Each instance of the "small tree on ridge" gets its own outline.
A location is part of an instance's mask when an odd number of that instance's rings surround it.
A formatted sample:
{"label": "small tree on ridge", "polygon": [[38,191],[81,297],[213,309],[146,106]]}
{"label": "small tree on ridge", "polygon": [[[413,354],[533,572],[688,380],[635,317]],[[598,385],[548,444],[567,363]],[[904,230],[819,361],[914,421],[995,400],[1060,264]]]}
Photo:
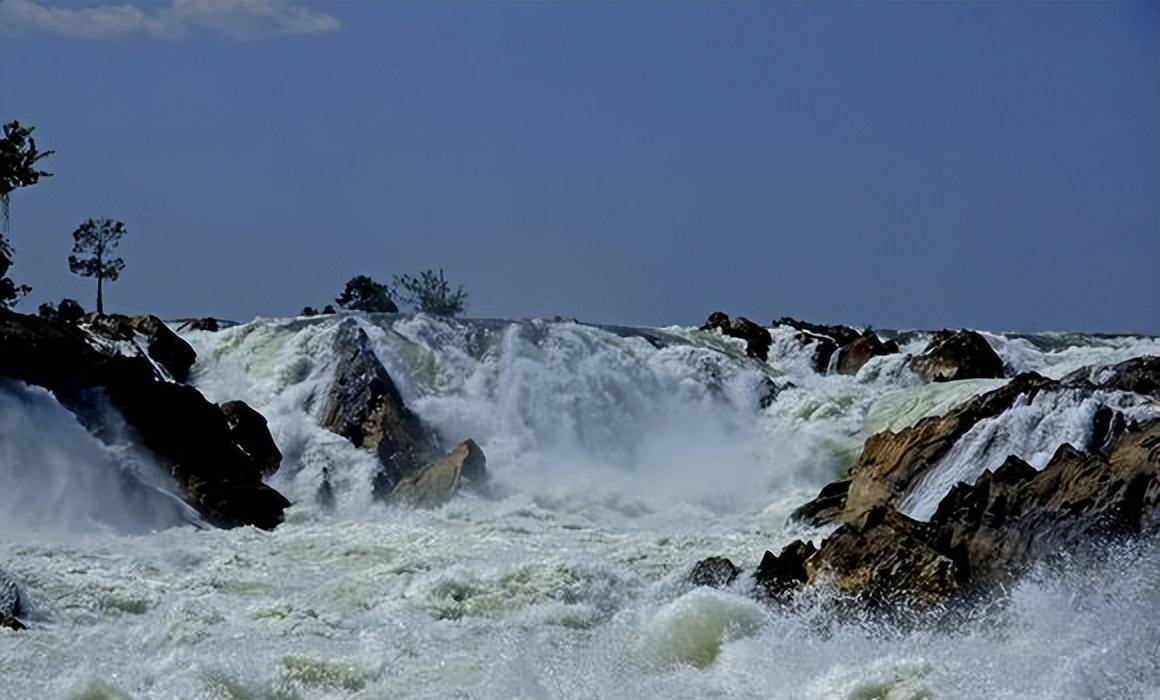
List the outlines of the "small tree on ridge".
{"label": "small tree on ridge", "polygon": [[366,275],[358,275],[347,282],[343,291],[336,299],[336,303],[341,307],[352,310],[371,312],[397,312],[398,308],[392,297],[391,290],[387,285],[378,282]]}
{"label": "small tree on ridge", "polygon": [[68,259],[70,271],[81,276],[97,278],[97,313],[103,316],[103,285],[105,280],[116,281],[124,267],[124,260],[118,257],[112,257],[112,253],[127,231],[123,222],[106,219],[89,219],[74,231],[74,253],[87,256],[70,255]]}
{"label": "small tree on ridge", "polygon": [[432,270],[421,271],[417,278],[405,274],[395,279],[396,285],[403,290],[402,298],[409,304],[423,312],[435,315],[452,317],[462,313],[466,306],[468,295],[461,285],[453,292],[441,268],[437,274]]}

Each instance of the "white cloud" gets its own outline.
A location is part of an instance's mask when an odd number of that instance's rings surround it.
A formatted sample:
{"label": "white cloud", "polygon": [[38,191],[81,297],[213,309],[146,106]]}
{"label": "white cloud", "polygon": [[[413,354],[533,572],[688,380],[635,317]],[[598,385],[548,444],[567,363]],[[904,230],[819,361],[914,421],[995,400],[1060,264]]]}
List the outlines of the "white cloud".
{"label": "white cloud", "polygon": [[333,16],[287,0],[172,0],[167,4],[101,4],[81,6],[61,3],[51,4],[42,0],[0,0],[0,30],[25,33],[39,33],[93,40],[140,36],[162,39],[177,39],[197,31],[207,31],[226,35],[239,40],[265,36],[322,34],[339,29],[339,20]]}

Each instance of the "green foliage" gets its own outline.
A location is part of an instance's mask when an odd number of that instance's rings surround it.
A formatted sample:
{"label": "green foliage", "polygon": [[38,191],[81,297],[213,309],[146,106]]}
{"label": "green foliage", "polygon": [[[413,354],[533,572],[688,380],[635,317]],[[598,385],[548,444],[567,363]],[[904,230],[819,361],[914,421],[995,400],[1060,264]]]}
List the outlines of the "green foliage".
{"label": "green foliage", "polygon": [[124,267],[124,260],[118,257],[112,257],[112,251],[116,248],[127,231],[123,222],[106,219],[89,219],[78,227],[73,234],[74,241],[73,254],[68,259],[70,271],[81,276],[97,278],[97,312],[103,315],[103,280],[116,281]]}
{"label": "green foliage", "polygon": [[468,295],[461,285],[453,291],[444,276],[444,272],[441,268],[437,274],[432,270],[421,271],[416,278],[405,274],[395,279],[395,283],[402,291],[401,298],[407,303],[422,312],[442,316],[455,316],[463,312],[467,304]]}
{"label": "green foliage", "polygon": [[397,312],[398,308],[392,297],[391,290],[387,285],[378,282],[366,275],[358,275],[347,282],[343,291],[336,299],[336,303],[340,306],[347,309],[370,312]]}

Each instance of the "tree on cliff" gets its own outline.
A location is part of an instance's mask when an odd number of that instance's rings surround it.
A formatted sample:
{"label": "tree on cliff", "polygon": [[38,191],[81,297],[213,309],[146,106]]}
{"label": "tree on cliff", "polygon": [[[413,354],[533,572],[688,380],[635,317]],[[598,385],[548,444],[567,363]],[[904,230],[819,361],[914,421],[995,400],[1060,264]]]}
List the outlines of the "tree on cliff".
{"label": "tree on cliff", "polygon": [[437,274],[432,270],[421,271],[416,278],[405,274],[396,278],[396,285],[403,290],[401,297],[407,303],[422,312],[442,316],[455,316],[463,312],[467,303],[468,294],[461,285],[453,291],[444,276],[444,272],[441,268]]}
{"label": "tree on cliff", "polygon": [[4,125],[2,129],[3,136],[0,140],[0,307],[9,308],[32,289],[26,285],[18,285],[6,276],[13,263],[14,250],[7,238],[10,222],[10,194],[17,189],[35,184],[42,178],[52,175],[35,167],[38,161],[50,155],[53,151],[40,152],[32,135],[34,127],[22,127],[17,120]]}
{"label": "tree on cliff", "polygon": [[398,308],[392,297],[391,290],[387,285],[377,282],[367,275],[358,275],[347,282],[343,291],[336,299],[336,303],[346,309],[371,312],[397,312]]}
{"label": "tree on cliff", "polygon": [[70,255],[68,259],[70,271],[81,276],[97,278],[97,313],[103,315],[103,284],[105,280],[116,281],[124,267],[124,260],[111,254],[127,231],[123,222],[106,219],[89,219],[78,227],[73,233],[74,241],[73,253],[85,256]]}
{"label": "tree on cliff", "polygon": [[36,164],[40,160],[53,154],[53,150],[40,152],[32,135],[35,127],[22,127],[18,121],[13,121],[2,126],[3,137],[0,141],[0,213],[2,213],[3,229],[0,234],[8,234],[10,195],[14,190],[35,184],[43,177],[48,177],[52,174],[39,169]]}

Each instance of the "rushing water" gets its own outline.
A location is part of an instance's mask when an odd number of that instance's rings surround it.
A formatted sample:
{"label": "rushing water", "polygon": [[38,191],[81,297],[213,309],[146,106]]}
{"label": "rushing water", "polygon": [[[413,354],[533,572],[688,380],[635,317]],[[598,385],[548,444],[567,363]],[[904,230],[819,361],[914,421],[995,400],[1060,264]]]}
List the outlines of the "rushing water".
{"label": "rushing water", "polygon": [[[187,333],[199,356],[192,380],[211,400],[244,399],[265,415],[286,459],[271,483],[297,503],[277,532],[202,530],[187,523],[141,535],[158,524],[157,513],[139,514],[107,477],[125,467],[116,450],[94,441],[43,391],[9,383],[0,387],[0,563],[21,581],[35,608],[28,633],[0,632],[0,696],[16,698],[526,698],[775,697],[779,698],[1156,697],[1160,635],[1150,623],[1160,606],[1160,556],[1152,543],[1125,549],[1095,572],[1082,567],[1027,577],[1012,590],[1007,606],[975,612],[953,630],[920,626],[903,632],[874,621],[835,623],[819,605],[788,613],[769,610],[746,596],[744,576],[728,590],[691,589],[683,580],[695,560],[722,553],[751,569],[765,549],[824,532],[786,529],[786,515],[850,465],[866,435],[937,414],[1003,381],[981,380],[923,385],[896,356],[874,359],[855,377],[815,375],[789,329],[776,329],[769,363],[746,359],[740,342],[678,327],[637,333],[564,322],[454,322],[423,317],[384,316],[253,322],[217,333]],[[339,322],[362,323],[408,403],[449,442],[472,437],[484,448],[493,480],[488,494],[464,493],[433,511],[389,510],[369,498],[374,458],[317,426],[314,415],[333,368],[332,340]],[[1058,391],[1021,404],[967,434],[905,505],[919,518],[952,485],[1014,452],[1040,467],[1061,440],[1085,447],[1095,401]],[[1160,352],[1156,339],[988,336],[1011,371],[1033,369],[1056,378],[1078,367]],[[340,507],[326,516],[312,501],[324,466],[333,474]],[[1156,409],[1134,398],[1112,392],[1096,398],[1142,416]],[[758,408],[764,378],[793,383],[767,410]],[[918,336],[902,349],[917,353],[926,343]]]}

